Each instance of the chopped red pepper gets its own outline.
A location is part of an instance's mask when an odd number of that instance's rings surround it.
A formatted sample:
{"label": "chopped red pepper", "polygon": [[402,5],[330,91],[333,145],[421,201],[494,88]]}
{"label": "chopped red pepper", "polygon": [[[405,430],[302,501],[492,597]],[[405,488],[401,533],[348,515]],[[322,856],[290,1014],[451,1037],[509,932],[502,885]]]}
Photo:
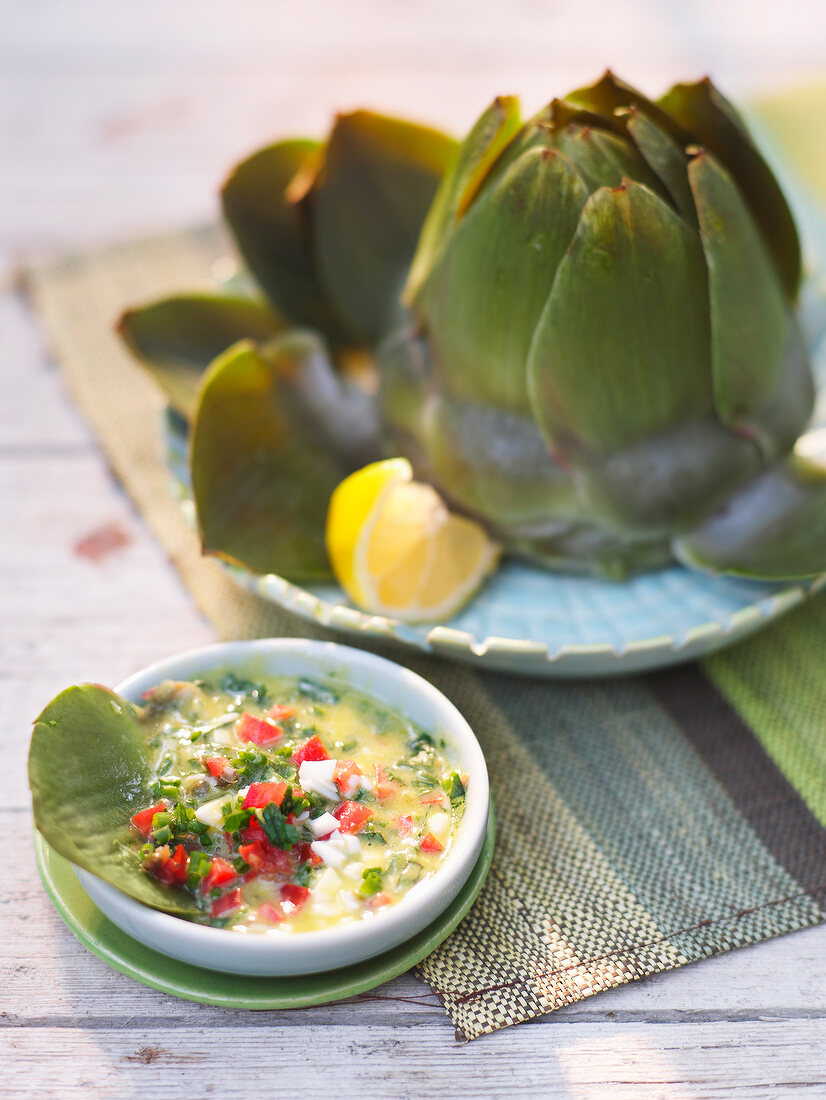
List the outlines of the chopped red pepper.
{"label": "chopped red pepper", "polygon": [[256,841],[267,841],[266,834],[257,818],[253,817],[250,822],[249,826],[240,829],[240,835],[244,843],[250,843]]}
{"label": "chopped red pepper", "polygon": [[271,802],[275,802],[279,807],[283,800],[287,789],[287,782],[272,782],[254,783],[250,785],[242,805],[242,809],[255,808],[263,808]]}
{"label": "chopped red pepper", "polygon": [[174,853],[169,856],[157,870],[157,876],[160,881],[166,884],[181,883],[186,883],[189,857],[182,844],[179,844]]}
{"label": "chopped red pepper", "polygon": [[401,835],[408,835],[413,827],[413,818],[409,815],[397,817],[395,824],[398,830]]}
{"label": "chopped red pepper", "polygon": [[163,802],[140,811],[130,819],[131,825],[135,828],[146,838],[151,831],[153,817],[156,813],[165,812],[168,808],[167,804]]}
{"label": "chopped red pepper", "polygon": [[277,742],[283,735],[283,731],[280,727],[265,719],[259,718],[245,711],[242,715],[237,727],[236,734],[239,740],[256,744],[261,746]]}
{"label": "chopped red pepper", "polygon": [[424,852],[440,852],[444,850],[444,846],[429,832],[427,832],[420,842],[420,850]]}
{"label": "chopped red pepper", "polygon": [[295,709],[290,706],[282,704],[274,704],[269,711],[269,717],[276,722],[283,721],[292,718],[295,714]]}
{"label": "chopped red pepper", "polygon": [[429,792],[428,792],[420,798],[420,804],[427,805],[437,804],[444,805],[445,796],[443,792],[439,790],[434,790]]}
{"label": "chopped red pepper", "polygon": [[258,907],[258,916],[260,920],[273,924],[282,922],[285,918],[284,914],[277,908],[269,903],[265,902]]}
{"label": "chopped red pepper", "polygon": [[385,892],[379,892],[367,901],[367,906],[372,909],[378,909],[388,904],[391,900],[390,895]]}
{"label": "chopped red pepper", "polygon": [[295,767],[299,767],[305,761],[316,761],[330,759],[329,754],[318,736],[314,735],[292,755],[292,762]]}
{"label": "chopped red pepper", "polygon": [[217,777],[221,776],[226,770],[231,767],[230,761],[225,757],[221,756],[207,757],[204,761],[205,766],[212,776]]}
{"label": "chopped red pepper", "polygon": [[266,851],[265,858],[261,873],[271,875],[290,875],[293,870],[293,861],[291,855],[287,852],[268,844]]}
{"label": "chopped red pepper", "polygon": [[251,870],[257,873],[263,864],[265,856],[265,850],[261,841],[254,841],[248,844],[243,844],[239,846],[238,851],[239,855],[249,866]]}
{"label": "chopped red pepper", "polygon": [[240,845],[238,850],[240,857],[250,866],[251,878],[258,874],[276,874],[289,875],[293,869],[293,862],[289,853],[277,848],[264,839],[257,839],[248,843]]}
{"label": "chopped red pepper", "polygon": [[239,909],[242,905],[242,897],[240,888],[236,888],[213,902],[211,908],[211,914],[213,918],[217,918],[225,916]]}
{"label": "chopped red pepper", "polygon": [[235,880],[238,876],[234,867],[221,857],[215,857],[211,860],[209,870],[201,882],[201,889],[204,894],[208,893],[213,889],[227,884]]}
{"label": "chopped red pepper", "polygon": [[354,761],[347,759],[337,760],[334,772],[334,780],[343,792],[348,788],[350,779],[354,776],[359,776],[363,774],[360,768]]}
{"label": "chopped red pepper", "polygon": [[320,865],[323,859],[312,850],[311,843],[302,843],[298,848],[298,858],[300,862],[309,862],[314,865]]}
{"label": "chopped red pepper", "polygon": [[357,833],[361,830],[372,815],[372,811],[364,805],[353,801],[346,801],[332,813],[339,822],[339,830],[344,833]]}
{"label": "chopped red pepper", "polygon": [[306,902],[310,894],[309,888],[293,884],[286,884],[281,887],[280,895],[282,911],[288,916],[298,911]]}
{"label": "chopped red pepper", "polygon": [[379,800],[384,800],[396,793],[398,789],[398,785],[392,781],[388,780],[382,768],[377,763],[375,766],[375,780],[374,793]]}

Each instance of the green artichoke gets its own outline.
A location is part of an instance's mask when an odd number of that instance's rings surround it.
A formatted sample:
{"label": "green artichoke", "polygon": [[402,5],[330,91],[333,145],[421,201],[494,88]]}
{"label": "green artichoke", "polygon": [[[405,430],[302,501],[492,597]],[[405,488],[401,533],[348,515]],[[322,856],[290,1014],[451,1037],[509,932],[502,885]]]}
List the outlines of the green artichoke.
{"label": "green artichoke", "polygon": [[327,142],[286,141],[253,155],[233,172],[223,192],[224,213],[247,268],[263,295],[186,295],[128,312],[120,330],[191,425],[193,491],[205,550],[254,569],[306,581],[330,575],[323,542],[324,517],[331,490],[350,470],[382,455],[407,455],[420,479],[433,483],[453,507],[481,520],[510,551],[554,568],[619,576],[677,559],[691,566],[763,578],[802,577],[826,572],[826,473],[793,450],[812,412],[815,388],[794,306],[800,282],[800,247],[786,200],[739,117],[709,81],[677,86],[655,103],[609,74],[522,122],[516,100],[497,98],[460,146],[433,130],[363,112],[339,118]]}
{"label": "green artichoke", "polygon": [[395,451],[410,456],[419,477],[432,482],[454,506],[482,519],[509,548],[558,568],[618,575],[679,559],[692,564],[762,576],[810,574],[826,570],[823,480],[799,460],[787,458],[813,410],[814,387],[794,305],[800,278],[800,252],[795,227],[780,189],[733,109],[709,81],[677,86],[655,104],[610,74],[521,122],[516,100],[498,98],[477,122],[445,177],[426,220],[403,296],[413,319],[382,348],[382,412]]}

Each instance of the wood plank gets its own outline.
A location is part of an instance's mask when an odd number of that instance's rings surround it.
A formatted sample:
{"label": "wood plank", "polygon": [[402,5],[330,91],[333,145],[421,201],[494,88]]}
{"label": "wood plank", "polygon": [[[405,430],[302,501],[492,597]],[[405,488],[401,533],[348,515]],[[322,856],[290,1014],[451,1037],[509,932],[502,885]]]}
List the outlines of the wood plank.
{"label": "wood plank", "polygon": [[303,1096],[324,1088],[339,1096],[366,1095],[407,1100],[471,1097],[509,1100],[514,1095],[622,1100],[732,1100],[777,1100],[782,1097],[822,1096],[826,1077],[821,1055],[826,1035],[825,1023],[794,1020],[781,1022],[665,1025],[617,1024],[599,1029],[585,1023],[529,1026],[498,1033],[465,1046],[446,1039],[425,1023],[404,1028],[373,1023],[354,1032],[316,1023],[306,1025],[297,1046],[295,1032],[274,1022],[267,1027],[195,1028],[146,1027],[136,1031],[115,1027],[97,1029],[11,1029],[0,1033],[4,1059],[6,1100],[138,1098],[173,1090],[184,1096],[208,1095],[215,1100],[230,1100],[271,1090],[279,1096],[288,1088]]}

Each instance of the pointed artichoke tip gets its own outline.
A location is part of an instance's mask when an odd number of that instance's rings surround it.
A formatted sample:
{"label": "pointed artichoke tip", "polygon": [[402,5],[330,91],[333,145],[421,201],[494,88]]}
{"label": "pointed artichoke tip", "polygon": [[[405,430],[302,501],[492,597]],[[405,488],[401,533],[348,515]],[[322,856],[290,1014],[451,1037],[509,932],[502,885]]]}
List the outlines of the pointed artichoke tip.
{"label": "pointed artichoke tip", "polygon": [[519,108],[519,100],[518,96],[511,94],[498,95],[493,99],[492,107],[498,110],[506,113],[510,107]]}
{"label": "pointed artichoke tip", "polygon": [[333,117],[332,128],[356,124],[360,121],[380,117],[376,113],[364,108],[358,107],[348,110],[337,111]]}

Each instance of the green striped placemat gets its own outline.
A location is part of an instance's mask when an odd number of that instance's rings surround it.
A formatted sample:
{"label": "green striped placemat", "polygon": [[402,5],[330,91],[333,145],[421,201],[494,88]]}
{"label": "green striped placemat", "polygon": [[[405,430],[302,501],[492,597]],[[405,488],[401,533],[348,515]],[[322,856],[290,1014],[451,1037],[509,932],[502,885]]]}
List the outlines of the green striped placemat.
{"label": "green striped placemat", "polygon": [[[607,988],[824,920],[826,879],[826,597],[821,596],[748,642],[702,663],[641,678],[576,683],[532,682],[390,651],[434,682],[459,706],[477,732],[487,756],[500,825],[496,856],[488,883],[472,912],[452,937],[419,967],[463,1036],[470,1038],[540,1014]],[[168,491],[157,432],[160,396],[113,336],[112,323],[126,304],[209,282],[210,265],[226,246],[212,229],[117,246],[62,261],[30,273],[30,286],[74,396],[97,433],[109,461],[173,560],[203,611],[226,638],[291,634],[324,637],[326,633],[238,589],[214,561],[200,558],[195,538]],[[778,135],[787,157],[822,141],[824,87],[814,108],[808,91],[803,113],[792,98],[761,105],[759,119]],[[819,177],[810,171],[806,185],[816,190]],[[789,119],[799,135],[789,143]],[[820,225],[815,214],[803,224]]]}

